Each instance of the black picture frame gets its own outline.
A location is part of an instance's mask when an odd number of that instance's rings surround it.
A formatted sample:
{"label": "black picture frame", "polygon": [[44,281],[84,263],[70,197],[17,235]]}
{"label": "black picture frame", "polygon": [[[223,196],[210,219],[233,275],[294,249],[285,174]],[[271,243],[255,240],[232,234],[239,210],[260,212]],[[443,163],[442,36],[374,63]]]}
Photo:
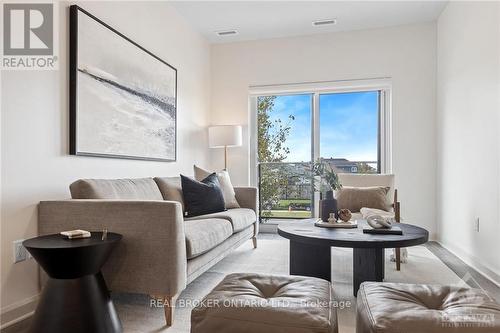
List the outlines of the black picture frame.
{"label": "black picture frame", "polygon": [[[71,5],[69,9],[70,13],[69,18],[69,151],[70,155],[87,156],[126,159],[157,161],[172,162],[177,160],[177,83],[178,85],[177,69],[171,65],[115,29],[87,11],[77,5]],[[79,13],[84,14],[115,34],[117,38],[121,38],[173,70],[175,86],[174,91],[174,108],[175,122],[173,127],[174,133],[173,138],[174,142],[173,147],[174,151],[173,158],[167,158],[118,154],[111,154],[105,153],[80,151],[78,148],[78,95],[79,91],[78,80],[78,48],[79,26],[78,17]]]}

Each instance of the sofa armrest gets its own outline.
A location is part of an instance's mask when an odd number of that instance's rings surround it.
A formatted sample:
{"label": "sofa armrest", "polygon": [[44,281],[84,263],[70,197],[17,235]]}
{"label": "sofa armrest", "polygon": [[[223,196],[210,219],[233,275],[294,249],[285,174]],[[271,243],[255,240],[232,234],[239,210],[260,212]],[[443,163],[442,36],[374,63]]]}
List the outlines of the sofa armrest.
{"label": "sofa armrest", "polygon": [[242,208],[246,208],[254,210],[258,217],[258,191],[256,187],[234,187],[236,198],[239,204]]}
{"label": "sofa armrest", "polygon": [[40,235],[58,233],[65,230],[82,229],[93,231],[102,231],[103,229],[122,234],[123,238],[111,255],[108,261],[103,268],[103,273],[111,290],[150,294],[171,295],[176,295],[186,287],[187,269],[186,249],[183,218],[181,205],[177,202],[169,201],[97,200],[68,200],[64,201],[44,201],[39,203],[39,216],[38,223]]}

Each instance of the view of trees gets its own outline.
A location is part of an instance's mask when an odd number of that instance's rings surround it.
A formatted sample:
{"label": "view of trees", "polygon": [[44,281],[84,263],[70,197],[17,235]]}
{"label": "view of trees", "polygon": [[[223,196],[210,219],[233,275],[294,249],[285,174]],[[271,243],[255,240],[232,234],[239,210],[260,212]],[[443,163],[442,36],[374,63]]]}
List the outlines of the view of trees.
{"label": "view of trees", "polygon": [[357,172],[359,173],[363,173],[370,174],[377,173],[377,169],[364,162],[358,162],[357,165]]}
{"label": "view of trees", "polygon": [[[285,160],[290,151],[286,144],[286,140],[290,133],[291,123],[295,119],[293,115],[289,115],[287,124],[280,119],[272,120],[270,114],[273,110],[275,100],[277,96],[263,96],[258,98],[257,102],[258,120],[258,159],[260,163],[264,162],[279,163]],[[280,196],[282,187],[287,184],[288,180],[287,174],[283,171],[283,166],[278,164],[265,164],[261,166],[260,179],[260,204],[261,218],[267,219],[272,215],[271,208],[279,204]]]}
{"label": "view of trees", "polygon": [[[302,140],[297,128],[303,127],[304,118],[303,114],[310,112],[305,106],[300,107],[300,97],[291,101],[285,96],[259,96],[257,100],[257,123],[260,203],[260,218],[264,220],[271,218],[303,218],[311,216],[312,196],[315,189],[324,192],[324,187],[316,188],[317,181],[313,180],[314,169],[312,162],[289,162],[290,159],[307,160],[307,153],[300,158],[296,158],[298,149],[308,149],[301,146],[290,146],[290,142],[297,142]],[[354,161],[341,157],[321,157],[320,160],[323,166],[339,172],[356,173],[378,173],[377,161]],[[335,119],[325,118],[328,122],[330,127],[324,127],[324,133],[328,134],[332,131],[338,122],[347,121],[337,114]],[[347,148],[365,144],[366,138],[357,134],[356,138],[349,141]],[[353,93],[347,100],[348,104],[355,104],[357,93]],[[362,105],[370,114],[379,112],[375,109],[370,105]],[[291,133],[294,133],[293,140],[289,141]],[[376,121],[371,125],[376,126],[377,117],[372,117]],[[346,99],[345,94],[340,94],[342,98]],[[330,93],[329,98],[336,95]],[[340,145],[347,145],[344,141]],[[370,141],[370,147],[374,145]],[[329,112],[325,111],[326,116]]]}
{"label": "view of trees", "polygon": [[270,114],[273,109],[276,96],[263,96],[258,98],[258,154],[259,162],[281,162],[286,158],[290,151],[286,145],[286,141],[291,129],[290,123],[295,119],[293,115],[288,115],[289,122],[285,124],[280,119],[272,120]]}

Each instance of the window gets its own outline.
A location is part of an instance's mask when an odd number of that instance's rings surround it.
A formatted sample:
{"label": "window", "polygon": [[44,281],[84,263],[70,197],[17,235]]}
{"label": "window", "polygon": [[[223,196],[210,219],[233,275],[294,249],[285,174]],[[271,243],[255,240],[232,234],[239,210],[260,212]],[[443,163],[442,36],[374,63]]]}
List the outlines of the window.
{"label": "window", "polygon": [[361,82],[343,82],[326,86],[322,84],[312,84],[254,88],[250,100],[252,112],[251,159],[251,183],[260,187],[261,218],[300,218],[314,216],[319,198],[319,193],[315,191],[310,168],[312,163],[318,159],[329,162],[340,173],[373,173],[390,172],[390,84],[384,80]]}
{"label": "window", "polygon": [[295,94],[293,95],[275,95],[261,96],[257,97],[258,105],[259,148],[258,155],[259,162],[310,162],[311,158],[311,138],[312,94]]}
{"label": "window", "polygon": [[270,95],[257,97],[257,140],[258,182],[260,198],[261,217],[268,218],[306,218],[312,216],[313,200],[312,180],[309,172],[312,155],[311,147],[312,101],[312,94],[294,94],[292,95]]}
{"label": "window", "polygon": [[380,111],[380,91],[365,91],[361,92],[319,94],[319,113],[320,117],[319,126],[320,156],[322,160],[327,162],[339,172],[350,173],[380,173],[379,125]]}

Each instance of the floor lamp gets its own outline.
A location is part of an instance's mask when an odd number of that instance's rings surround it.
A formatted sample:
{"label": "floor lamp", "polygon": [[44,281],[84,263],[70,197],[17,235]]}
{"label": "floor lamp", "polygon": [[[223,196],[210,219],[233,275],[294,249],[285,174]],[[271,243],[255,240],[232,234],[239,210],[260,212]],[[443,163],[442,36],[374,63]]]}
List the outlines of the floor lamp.
{"label": "floor lamp", "polygon": [[227,148],[229,147],[242,146],[242,127],[238,125],[224,125],[220,126],[213,126],[209,127],[208,131],[209,137],[209,148],[224,148],[224,169],[227,169]]}

